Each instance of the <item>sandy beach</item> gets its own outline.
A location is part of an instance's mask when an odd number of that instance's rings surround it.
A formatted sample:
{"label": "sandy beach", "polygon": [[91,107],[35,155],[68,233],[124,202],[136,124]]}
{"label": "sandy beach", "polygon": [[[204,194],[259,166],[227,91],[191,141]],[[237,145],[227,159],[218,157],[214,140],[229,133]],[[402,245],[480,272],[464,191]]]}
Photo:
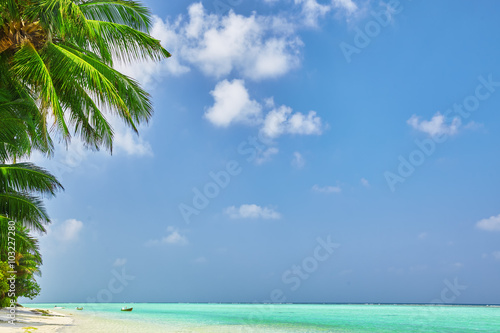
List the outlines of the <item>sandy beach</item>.
{"label": "sandy beach", "polygon": [[[73,325],[73,320],[70,314],[64,314],[49,310],[48,314],[36,311],[36,308],[18,307],[20,308],[16,308],[16,319],[13,325],[8,322],[10,320],[9,315],[9,309],[0,309],[0,332],[11,333],[15,333],[20,332],[24,333],[29,332],[45,333],[60,332],[63,328]],[[36,328],[36,330],[30,330],[29,327]]]}

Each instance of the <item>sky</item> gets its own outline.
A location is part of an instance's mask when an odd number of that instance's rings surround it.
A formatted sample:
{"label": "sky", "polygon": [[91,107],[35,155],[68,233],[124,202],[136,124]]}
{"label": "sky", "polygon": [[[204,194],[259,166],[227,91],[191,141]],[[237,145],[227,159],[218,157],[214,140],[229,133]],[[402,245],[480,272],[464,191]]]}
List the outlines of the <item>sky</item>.
{"label": "sky", "polygon": [[262,0],[171,1],[147,0],[155,19],[151,33],[174,55],[161,63],[120,64],[118,69],[140,81],[152,96],[155,112],[151,122],[140,127],[140,137],[113,118],[116,133],[113,153],[87,151],[76,138],[68,148],[59,145],[51,161],[34,154],[33,160],[57,175],[66,189],[45,203],[53,222],[40,240],[44,259],[40,281],[42,291],[36,302],[295,302],[500,303],[500,185],[498,148],[500,139],[500,51],[498,35],[500,3],[492,0],[478,1]]}

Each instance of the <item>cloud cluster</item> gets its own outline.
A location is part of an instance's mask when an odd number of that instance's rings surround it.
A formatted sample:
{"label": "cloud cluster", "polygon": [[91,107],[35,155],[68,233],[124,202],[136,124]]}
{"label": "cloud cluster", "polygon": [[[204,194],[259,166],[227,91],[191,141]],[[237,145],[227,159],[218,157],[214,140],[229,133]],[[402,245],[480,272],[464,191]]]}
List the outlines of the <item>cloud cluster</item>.
{"label": "cloud cluster", "polygon": [[[268,99],[263,105],[251,98],[245,86],[244,81],[235,79],[231,81],[225,80],[219,82],[211,93],[214,99],[214,104],[208,108],[204,115],[212,124],[218,127],[227,127],[231,124],[240,123],[251,125],[258,125],[262,134],[269,138],[276,138],[284,134],[311,135],[318,135],[322,133],[324,127],[321,119],[314,110],[306,114],[295,112],[288,106],[282,106],[276,107],[272,99]],[[263,115],[264,106],[271,109],[266,115]]]}
{"label": "cloud cluster", "polygon": [[235,219],[245,219],[249,218],[256,219],[280,219],[282,215],[271,208],[267,207],[263,207],[253,204],[244,204],[239,207],[231,206],[225,209],[224,213],[230,217],[230,218]]}
{"label": "cloud cluster", "polygon": [[207,12],[202,3],[194,3],[189,6],[187,16],[179,15],[174,21],[164,20],[155,16],[151,35],[160,40],[165,47],[174,55],[167,60],[159,63],[149,62],[124,68],[120,68],[144,84],[151,83],[152,76],[179,75],[190,71],[192,67],[196,67],[205,75],[218,78],[234,73],[246,78],[257,80],[278,77],[297,67],[300,63],[299,53],[303,44],[296,34],[294,25],[282,16],[264,16],[253,13],[249,16],[239,15],[230,10],[227,15],[221,16]]}
{"label": "cloud cluster", "polygon": [[421,120],[417,115],[412,115],[410,119],[406,123],[416,130],[428,134],[429,136],[452,135],[456,134],[461,124],[460,118],[456,117],[452,119],[451,123],[447,123],[444,115],[438,112],[429,120]]}
{"label": "cloud cluster", "polygon": [[301,6],[301,11],[302,21],[304,25],[312,27],[316,27],[318,24],[318,20],[323,17],[332,10],[332,6],[325,4],[320,4],[315,0],[294,0],[294,3]]}
{"label": "cloud cluster", "polygon": [[299,20],[301,24],[310,27],[316,27],[318,24],[320,19],[324,18],[329,12],[336,11],[337,16],[342,16],[348,19],[352,16],[359,12],[359,8],[355,2],[351,0],[332,0],[329,2],[319,3],[315,0],[294,0],[294,3],[300,7],[300,13]]}
{"label": "cloud cluster", "polygon": [[318,135],[322,133],[323,127],[321,119],[316,113],[315,111],[311,111],[306,115],[299,112],[294,112],[289,106],[280,106],[271,110],[266,116],[261,130],[263,134],[270,138],[274,138],[284,134],[291,134],[310,135],[314,134]]}
{"label": "cloud cluster", "polygon": [[353,0],[333,0],[332,2],[334,7],[337,8],[344,10],[348,15],[354,14],[359,8]]}
{"label": "cloud cluster", "polygon": [[[156,38],[173,54],[168,60],[157,63],[151,61],[130,65],[118,64],[117,68],[147,86],[153,84],[155,80],[168,75],[178,76],[188,72],[193,68],[197,68],[205,75],[218,78],[232,74],[236,74],[244,78],[259,80],[282,76],[300,65],[300,53],[303,43],[296,32],[303,26],[316,27],[320,19],[333,11],[347,18],[361,11],[353,0],[332,0],[321,4],[314,0],[294,0],[295,7],[285,14],[259,15],[254,12],[248,16],[237,14],[231,10],[223,16],[208,12],[201,2],[193,3],[188,7],[186,15],[180,15],[173,19],[163,19],[155,16],[150,34]],[[264,0],[268,3],[275,3],[277,0]],[[292,14],[298,10],[298,15]]]}

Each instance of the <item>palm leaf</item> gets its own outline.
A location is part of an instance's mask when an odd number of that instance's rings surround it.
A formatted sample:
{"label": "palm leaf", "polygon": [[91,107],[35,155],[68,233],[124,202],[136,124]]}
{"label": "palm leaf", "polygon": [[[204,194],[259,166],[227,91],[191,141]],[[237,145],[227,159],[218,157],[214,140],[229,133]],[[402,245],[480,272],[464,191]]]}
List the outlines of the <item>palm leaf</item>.
{"label": "palm leaf", "polygon": [[5,192],[9,191],[37,193],[51,196],[55,195],[56,191],[64,188],[62,186],[54,176],[44,169],[31,163],[18,163],[16,164],[0,164],[0,191]]}
{"label": "palm leaf", "polygon": [[126,25],[131,27],[131,28],[145,32],[149,31],[151,27],[151,14],[148,8],[135,1],[127,0],[92,0],[88,1],[85,1],[79,4],[81,10],[87,19],[117,23]]}
{"label": "palm leaf", "polygon": [[49,223],[50,220],[40,198],[31,195],[26,193],[18,193],[8,192],[6,193],[0,193],[0,216],[16,221],[34,230],[41,232],[45,232],[46,230],[44,224]]}
{"label": "palm leaf", "polygon": [[126,25],[117,23],[93,20],[87,20],[87,25],[89,29],[89,41],[98,41],[105,46],[99,46],[106,48],[114,58],[124,62],[129,62],[139,60],[150,60],[159,61],[172,55],[161,46],[160,41],[143,32],[134,29]]}
{"label": "palm leaf", "polygon": [[42,108],[50,108],[52,111],[58,127],[62,132],[64,138],[69,140],[70,136],[64,117],[63,111],[59,102],[59,99],[54,87],[50,73],[43,60],[31,42],[26,42],[21,48],[13,57],[12,73],[28,86],[33,88],[38,92],[39,92],[42,104]]}

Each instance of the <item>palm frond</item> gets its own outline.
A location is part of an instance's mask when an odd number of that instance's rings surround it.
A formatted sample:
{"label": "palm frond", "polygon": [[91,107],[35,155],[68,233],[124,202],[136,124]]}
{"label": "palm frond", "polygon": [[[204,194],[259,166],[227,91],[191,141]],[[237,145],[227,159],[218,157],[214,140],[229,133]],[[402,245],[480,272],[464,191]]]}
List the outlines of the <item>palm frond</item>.
{"label": "palm frond", "polygon": [[4,90],[0,90],[0,129],[0,162],[17,158],[28,157],[33,149],[35,149],[49,156],[53,149],[52,141],[46,135],[44,122],[32,100],[19,99],[11,100],[10,94]]}
{"label": "palm frond", "polygon": [[45,232],[46,230],[44,224],[51,222],[41,199],[26,193],[16,193],[8,192],[6,193],[0,193],[0,215],[6,217],[34,230],[41,232]]}
{"label": "palm frond", "polygon": [[70,136],[67,125],[65,123],[63,111],[59,102],[59,99],[54,87],[50,72],[32,43],[28,42],[23,44],[20,50],[16,52],[13,58],[13,62],[12,71],[16,77],[20,79],[23,83],[39,92],[42,104],[41,108],[50,108],[52,111],[58,127],[62,132],[64,138],[69,140]]}
{"label": "palm frond", "polygon": [[102,145],[112,153],[113,129],[106,119],[99,108],[94,101],[84,89],[78,85],[74,85],[72,89],[65,92],[62,101],[63,107],[72,111],[69,116],[71,122],[74,127],[74,134],[80,137],[83,143],[88,147],[97,151]]}
{"label": "palm frond", "polygon": [[[139,123],[143,121],[148,121],[152,115],[152,105],[150,101],[150,95],[140,87],[139,83],[133,79],[123,74],[111,67],[99,61],[95,56],[89,55],[83,52],[78,48],[72,45],[64,44],[61,47],[81,58],[90,64],[106,77],[110,81],[112,81],[120,96],[122,96],[125,103],[129,111],[134,123]],[[134,130],[135,130],[135,126],[131,126]]]}
{"label": "palm frond", "polygon": [[57,190],[63,190],[62,186],[56,178],[46,170],[31,163],[18,163],[14,164],[0,164],[0,192],[5,192],[9,191],[37,193],[51,196],[55,195]]}
{"label": "palm frond", "polygon": [[89,42],[98,41],[101,43],[98,47],[105,47],[114,58],[123,62],[127,62],[147,60],[159,61],[163,59],[171,56],[169,52],[162,47],[159,40],[155,39],[146,33],[134,29],[126,25],[111,22],[92,20],[87,20],[87,24],[89,29]]}
{"label": "palm frond", "polygon": [[148,8],[135,1],[127,0],[92,0],[88,1],[84,1],[78,5],[87,19],[117,23],[126,25],[131,27],[131,28],[145,32],[149,32],[151,25],[151,14]]}

